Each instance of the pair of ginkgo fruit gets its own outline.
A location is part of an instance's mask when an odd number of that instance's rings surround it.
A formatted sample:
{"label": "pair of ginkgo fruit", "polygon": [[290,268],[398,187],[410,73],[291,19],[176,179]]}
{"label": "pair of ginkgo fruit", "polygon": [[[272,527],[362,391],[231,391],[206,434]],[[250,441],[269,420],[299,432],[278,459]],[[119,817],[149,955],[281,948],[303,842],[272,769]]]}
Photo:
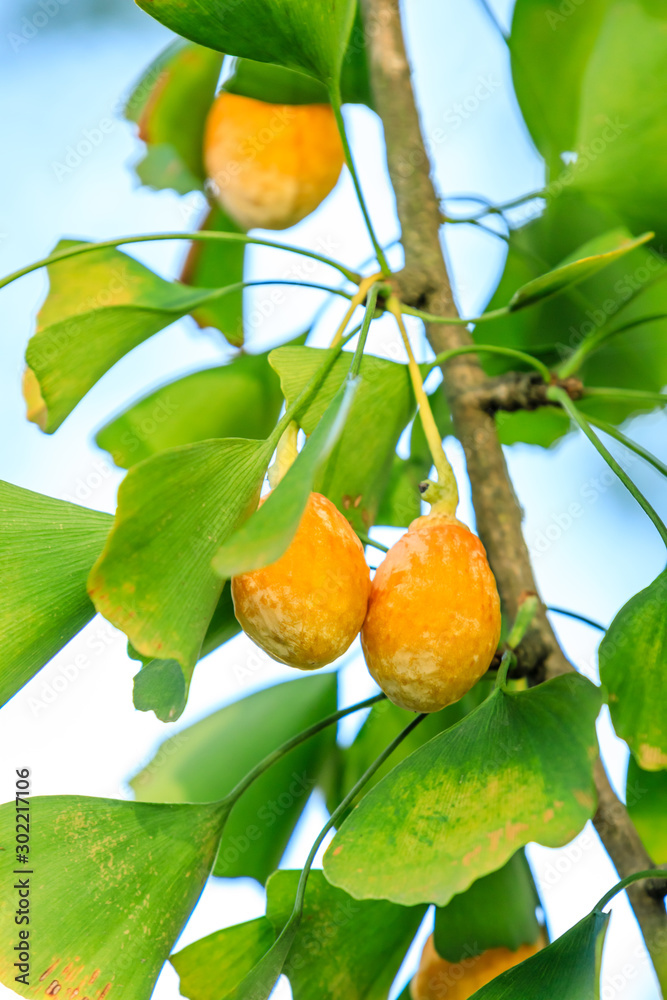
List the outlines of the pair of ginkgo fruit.
{"label": "pair of ginkgo fruit", "polygon": [[[489,668],[500,638],[500,606],[495,582],[479,539],[455,518],[436,509],[412,522],[408,531],[391,549],[371,580],[362,545],[346,518],[321,494],[311,493],[295,536],[279,561],[231,580],[235,614],[245,632],[274,659],[300,669],[317,669],[342,656],[359,633],[369,672],[394,704],[416,712],[435,712],[461,698]],[[224,92],[217,97],[207,121],[204,158],[217,199],[232,219],[244,228],[284,229],[312,213],[335,186],[344,162],[343,151],[333,113],[328,105],[280,106]],[[440,957],[430,936],[411,986],[412,1000],[465,1000],[499,974],[534,954],[545,943],[542,935],[535,944],[524,944],[516,951],[498,947],[455,964]]]}
{"label": "pair of ginkgo fruit", "polygon": [[[232,590],[236,615],[246,634],[275,659],[301,669],[316,669],[343,655],[359,632],[370,673],[393,702],[412,711],[435,712],[463,696],[488,668],[496,650],[500,632],[500,608],[495,582],[479,539],[453,517],[434,512],[415,521],[408,532],[391,550],[371,581],[362,546],[346,519],[327,498],[312,492],[295,538],[283,556],[275,564],[233,579]],[[286,228],[312,212],[334,186],[343,166],[343,149],[330,105],[277,105],[222,91],[215,100],[206,123],[203,160],[221,206],[242,227]]]}

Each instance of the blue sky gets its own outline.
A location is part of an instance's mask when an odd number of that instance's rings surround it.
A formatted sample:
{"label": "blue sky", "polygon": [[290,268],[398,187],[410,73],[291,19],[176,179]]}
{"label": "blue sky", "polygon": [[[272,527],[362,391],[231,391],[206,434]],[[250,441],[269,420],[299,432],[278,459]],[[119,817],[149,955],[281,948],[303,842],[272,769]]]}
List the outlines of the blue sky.
{"label": "blue sky", "polygon": [[[170,35],[127,0],[107,4],[118,16],[83,18],[83,0],[5,1],[0,12],[0,123],[4,142],[0,168],[0,273],[45,255],[62,235],[101,239],[123,233],[186,229],[202,214],[202,198],[140,189],[129,167],[141,152],[132,128],[120,119],[121,102],[146,64],[166,43]],[[478,193],[501,202],[542,186],[542,167],[516,109],[504,43],[477,0],[420,0],[407,10],[407,39],[416,64],[415,83],[439,189],[445,194]],[[3,710],[0,744],[0,794],[15,766],[32,766],[36,792],[128,796],[126,780],[172,729],[131,708],[131,680],[137,666],[125,656],[123,637],[98,618]],[[604,464],[583,439],[572,435],[552,451],[517,445],[507,453],[542,593],[549,603],[569,607],[607,623],[622,604],[663,569],[664,556],[657,534],[622,487],[606,478]],[[91,431],[150,387],[229,356],[229,350],[216,332],[198,330],[186,319],[141,346],[106,375],[53,437],[48,437],[24,420],[20,389],[23,354],[47,282],[36,273],[2,291],[2,341],[0,349],[0,478],[111,513],[121,474],[93,444]],[[616,879],[591,830],[583,832],[575,850],[534,849],[531,856],[554,934],[567,929]],[[254,658],[250,641],[240,637],[199,665],[182,726],[249,690],[293,676],[289,668]],[[444,240],[461,309],[470,316],[483,307],[504,260],[504,243],[466,226],[448,227]],[[369,255],[369,243],[346,175],[318,213],[284,236],[304,245],[326,244],[332,254],[355,266]],[[609,933],[603,977],[603,997],[652,1000],[658,997],[634,922],[621,898]],[[364,187],[382,242],[390,243],[399,232],[384,167],[381,127],[371,112],[356,107],[346,113]],[[185,941],[262,912],[262,895],[255,885],[245,881],[211,885],[184,935]],[[251,350],[277,343],[308,325],[322,301],[320,293],[290,294],[249,332]],[[588,628],[561,620],[555,621],[567,650],[581,671],[595,678],[595,636]],[[133,254],[168,277],[176,275],[184,247],[163,244],[133,248]],[[665,459],[665,416],[654,414],[634,421],[629,433]],[[48,707],[35,709],[47,685],[83,650],[90,664]],[[605,756],[616,786],[622,785],[626,754],[603,719],[600,726]],[[325,813],[315,801],[285,864],[299,864]],[[666,511],[659,475],[636,460],[629,469],[640,487],[662,512]],[[343,673],[346,702],[362,696],[370,686],[358,657],[351,655]],[[283,253],[258,249],[251,254],[251,274],[284,273],[290,265]],[[379,322],[370,344],[372,351],[396,355],[394,332]],[[103,138],[78,163],[69,150],[98,129]],[[162,1000],[178,997],[177,978],[166,971],[155,994]],[[313,336],[322,343],[337,319],[336,307],[325,312]],[[269,293],[261,290],[248,297],[248,314],[259,316]],[[508,25],[512,2],[498,1],[494,7],[501,22]],[[447,442],[456,470],[464,474],[458,446]],[[571,503],[581,502],[584,513],[567,521]],[[464,488],[462,519],[473,518]]]}

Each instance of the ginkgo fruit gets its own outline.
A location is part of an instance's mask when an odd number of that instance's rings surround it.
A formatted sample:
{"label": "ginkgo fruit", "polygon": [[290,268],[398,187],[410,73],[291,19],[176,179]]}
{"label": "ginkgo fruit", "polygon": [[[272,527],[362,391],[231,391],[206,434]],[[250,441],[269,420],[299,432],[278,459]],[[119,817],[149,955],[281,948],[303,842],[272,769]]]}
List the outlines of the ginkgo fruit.
{"label": "ginkgo fruit", "polygon": [[486,672],[496,651],[500,635],[500,605],[496,584],[480,540],[463,524],[451,515],[434,511],[412,522],[407,533],[392,547],[376,572],[372,586],[368,611],[362,630],[361,639],[369,671],[390,700],[401,707],[418,712],[435,712],[461,698]]}
{"label": "ginkgo fruit", "polygon": [[450,963],[439,955],[435,948],[432,934],[427,941],[422,954],[418,970],[410,983],[410,993],[413,1000],[468,1000],[478,990],[502,973],[537,953],[545,944],[542,934],[534,944],[523,944],[515,951],[502,947],[490,949],[475,957],[466,957],[455,963]]}
{"label": "ginkgo fruit", "polygon": [[364,556],[364,549],[349,523],[327,497],[313,492],[309,497],[297,531],[287,550],[275,563],[232,578],[231,589],[236,617],[245,633],[274,659],[300,669],[314,669],[330,663],[346,651],[359,632],[366,613],[370,588],[370,572]]}
{"label": "ginkgo fruit", "polygon": [[329,104],[278,105],[222,91],[216,99],[207,118],[204,141],[204,159],[206,171],[220,205],[239,226],[246,230],[252,228],[282,229],[290,227],[314,211],[336,184],[344,162],[343,148],[333,112]]}

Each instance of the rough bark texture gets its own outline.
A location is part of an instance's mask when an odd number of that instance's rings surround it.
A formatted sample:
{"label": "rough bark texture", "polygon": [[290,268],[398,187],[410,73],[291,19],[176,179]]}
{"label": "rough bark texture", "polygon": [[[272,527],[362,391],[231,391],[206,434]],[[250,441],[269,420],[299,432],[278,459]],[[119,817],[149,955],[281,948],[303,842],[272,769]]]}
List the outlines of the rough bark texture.
{"label": "rough bark texture", "polygon": [[[363,0],[374,102],[384,125],[389,170],[395,193],[405,255],[405,268],[396,278],[402,299],[409,304],[441,317],[457,315],[440,240],[441,210],[430,176],[430,163],[424,145],[402,33],[398,0]],[[474,354],[453,359],[444,366],[444,386],[457,434],[465,453],[479,535],[485,545],[507,615],[514,616],[522,592],[537,590],[521,526],[522,514],[511,483],[495,426],[493,407],[478,404],[494,390]],[[621,877],[653,866],[624,807],[614,793],[600,761],[594,770],[599,802],[594,824]],[[667,982],[667,920],[663,903],[647,892],[643,882],[628,889],[632,905],[662,983]],[[533,658],[538,677],[551,677],[573,669],[563,654],[542,608],[532,631],[524,640]],[[427,337],[436,353],[471,342],[466,327],[445,324],[426,324]]]}

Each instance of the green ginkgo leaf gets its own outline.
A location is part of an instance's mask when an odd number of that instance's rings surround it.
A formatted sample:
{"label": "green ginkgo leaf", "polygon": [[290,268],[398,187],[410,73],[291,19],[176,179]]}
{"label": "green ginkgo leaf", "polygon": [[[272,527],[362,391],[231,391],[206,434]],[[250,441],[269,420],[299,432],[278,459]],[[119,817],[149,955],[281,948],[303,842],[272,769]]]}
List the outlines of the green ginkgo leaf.
{"label": "green ginkgo leaf", "polygon": [[[240,699],[186,728],[160,745],[152,761],[130,780],[137,798],[143,801],[178,802],[209,802],[225,797],[251,769],[283,743],[337,710],[337,675],[332,673],[320,673],[266,688]],[[221,843],[214,874],[228,878],[250,876],[263,883],[278,865],[294,829],[320,776],[323,767],[335,744],[335,728],[331,727],[289,752],[253,783],[232,809]],[[252,658],[244,668],[251,671],[259,662]]]}
{"label": "green ginkgo leaf", "polygon": [[[160,971],[200,894],[211,869],[226,816],[227,806],[159,805],[87,797],[57,796],[30,798],[30,864],[16,864],[16,803],[0,806],[0,925],[3,929],[0,951],[0,981],[24,997],[67,995],[103,999],[109,994],[148,1000]],[[15,952],[20,927],[14,922],[22,879],[29,889],[30,973],[27,981],[16,981]]]}
{"label": "green ginkgo leaf", "polygon": [[618,613],[604,636],[599,649],[600,677],[608,689],[611,717],[618,735],[627,741],[640,766],[649,771],[667,768],[667,716],[665,710],[667,699],[667,568],[645,589],[630,599]]}
{"label": "green ginkgo leaf", "polygon": [[595,910],[555,941],[531,957],[498,976],[471,996],[470,1000],[519,1000],[594,1000],[600,997],[599,980],[602,951],[609,915]]}
{"label": "green ginkgo leaf", "polygon": [[192,1000],[225,1000],[231,990],[238,985],[275,941],[275,933],[272,923],[264,916],[248,922],[223,929],[193,943],[171,957],[170,961],[180,978],[179,990],[181,995]]}
{"label": "green ginkgo leaf", "polygon": [[0,482],[0,576],[2,583],[0,602],[0,639],[2,647],[2,661],[0,667],[0,706],[4,704],[76,634],[94,616],[95,610],[86,592],[86,581],[90,568],[102,549],[113,519],[108,515],[26,490],[8,483]]}
{"label": "green ginkgo leaf", "polygon": [[[115,249],[103,249],[61,261],[49,267],[50,292],[38,315],[36,331],[26,347],[26,362],[37,378],[47,412],[40,425],[49,433],[56,429],[97,381],[127,353],[154,334],[211,301],[217,301],[225,291],[209,289],[195,289],[166,281],[131,257]],[[55,247],[56,251],[75,245],[76,241],[64,240]],[[224,275],[220,275],[221,286],[226,284]]]}
{"label": "green ginkgo leaf", "polygon": [[652,231],[634,239],[625,238],[622,230],[615,234],[605,234],[604,242],[609,243],[609,236],[617,245],[610,249],[598,252],[601,238],[597,238],[579,249],[577,258],[566,262],[557,268],[530,281],[517,290],[510,301],[509,308],[512,313],[557,294],[567,288],[578,284],[655,237]]}
{"label": "green ginkgo leaf", "polygon": [[223,0],[138,0],[139,6],[152,16],[178,34],[204,45],[232,55],[273,63],[310,74],[329,86],[339,84],[342,64],[355,14],[356,0],[247,0],[232,4]]}
{"label": "green ginkgo leaf", "polygon": [[598,750],[594,724],[601,705],[601,690],[579,675],[566,675],[525,691],[515,692],[498,687],[480,707],[406,758],[364,797],[342,825],[323,859],[327,879],[357,898],[385,898],[407,906],[429,901],[443,906],[479,878],[499,868],[520,848],[532,840],[554,848],[570,841],[593,814],[596,807],[592,768]]}
{"label": "green ginkgo leaf", "polygon": [[[396,448],[400,435],[414,414],[415,403],[406,366],[366,354],[361,363],[358,389],[346,425],[330,458],[320,469],[316,478],[314,488],[328,497],[346,516],[356,530],[366,531],[375,522],[381,499],[390,481]],[[283,392],[288,403],[294,400],[314,376],[322,362],[323,351],[312,348],[285,346],[271,352],[269,360],[280,376]],[[349,365],[349,355],[345,353],[338,358],[317,396],[298,421],[307,434],[311,434],[325,409],[345,378]]]}
{"label": "green ginkgo leaf", "polygon": [[522,945],[535,943],[541,931],[536,914],[536,907],[540,905],[534,881],[524,851],[520,850],[502,868],[477,880],[464,892],[453,897],[447,906],[436,909],[434,943],[439,954],[449,962],[455,963],[466,957],[472,958],[489,949],[502,947],[515,951]]}
{"label": "green ginkgo leaf", "polygon": [[220,577],[226,579],[273,563],[285,552],[297,530],[318,470],[329,455],[343,431],[358,385],[358,380],[348,380],[340,389],[328,407],[303,449],[285,476],[263,504],[244,525],[222,545],[213,558],[213,567]]}
{"label": "green ginkgo leaf", "polygon": [[117,516],[103,552],[93,568],[88,581],[89,592],[97,610],[127,635],[134,648],[146,658],[178,661],[188,683],[200,654],[204,638],[222,591],[223,582],[212,570],[210,561],[224,539],[254,509],[273,446],[269,442],[238,439],[218,439],[175,448],[160,453],[132,468],[119,488]]}

